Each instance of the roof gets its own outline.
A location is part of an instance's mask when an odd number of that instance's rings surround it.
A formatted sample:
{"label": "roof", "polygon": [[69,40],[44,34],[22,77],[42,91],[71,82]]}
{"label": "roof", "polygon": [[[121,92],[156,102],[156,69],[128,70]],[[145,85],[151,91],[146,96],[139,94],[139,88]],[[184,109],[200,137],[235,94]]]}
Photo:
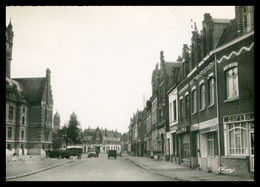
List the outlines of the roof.
{"label": "roof", "polygon": [[215,23],[229,23],[230,21],[230,19],[220,18],[212,18],[212,21]]}
{"label": "roof", "polygon": [[234,39],[238,37],[237,32],[237,24],[236,19],[232,19],[234,20],[231,20],[229,25],[225,28],[217,45],[217,47],[224,45],[224,44],[229,42]]}
{"label": "roof", "polygon": [[45,77],[43,78],[16,78],[12,80],[16,81],[19,82],[19,83],[24,91],[27,95],[27,102],[31,103],[34,102],[41,102],[42,97],[45,84],[46,79]]}
{"label": "roof", "polygon": [[17,89],[17,90],[19,93],[23,92],[21,85],[19,84],[20,83],[15,80],[8,77],[6,77],[6,82],[8,82],[9,86],[11,86],[15,85]]}
{"label": "roof", "polygon": [[173,62],[165,62],[166,72],[168,77],[170,77],[172,74],[172,69],[177,67],[177,68],[181,66],[181,63]]}

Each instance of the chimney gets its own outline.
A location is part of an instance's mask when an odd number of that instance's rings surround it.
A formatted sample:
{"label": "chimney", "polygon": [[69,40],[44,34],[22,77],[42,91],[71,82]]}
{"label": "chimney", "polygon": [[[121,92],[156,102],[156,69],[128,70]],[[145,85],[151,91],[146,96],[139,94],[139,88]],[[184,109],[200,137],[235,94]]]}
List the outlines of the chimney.
{"label": "chimney", "polygon": [[211,17],[210,13],[206,13],[204,14],[204,18],[203,22],[211,21],[212,19],[212,15]]}
{"label": "chimney", "polygon": [[244,34],[243,27],[243,16],[242,12],[243,8],[242,6],[236,6],[235,9],[235,15],[237,23],[237,32],[238,36],[240,36]]}

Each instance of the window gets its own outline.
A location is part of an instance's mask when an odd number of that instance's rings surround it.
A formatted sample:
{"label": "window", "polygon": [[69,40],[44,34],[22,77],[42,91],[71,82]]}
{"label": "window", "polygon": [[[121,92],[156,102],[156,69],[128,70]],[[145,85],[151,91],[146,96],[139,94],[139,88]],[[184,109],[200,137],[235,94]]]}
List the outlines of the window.
{"label": "window", "polygon": [[13,109],[14,111],[13,107],[14,106],[9,106],[9,120],[13,120]]}
{"label": "window", "polygon": [[206,85],[202,84],[200,86],[200,108],[201,110],[205,108],[205,86]]}
{"label": "window", "polygon": [[254,13],[253,6],[244,6],[243,9],[243,21],[244,33],[246,33],[252,31],[254,28]]}
{"label": "window", "polygon": [[195,113],[197,109],[196,102],[196,90],[195,88],[192,92],[192,113]]}
{"label": "window", "polygon": [[214,103],[214,79],[212,76],[209,80],[208,84],[209,83],[208,89],[209,87],[208,92],[209,90],[209,104],[211,107]]}
{"label": "window", "polygon": [[169,121],[170,119],[170,125],[172,122],[172,117],[173,119],[172,112],[172,103],[170,103],[169,108],[169,114],[170,112],[169,119],[170,117]]}
{"label": "window", "polygon": [[7,144],[7,148],[8,150],[12,150],[11,145],[12,144]]}
{"label": "window", "polygon": [[23,115],[22,119],[22,123],[24,126],[25,122],[25,117]]}
{"label": "window", "polygon": [[207,148],[208,152],[208,156],[214,156],[214,136],[213,132],[209,132],[211,133],[207,133],[207,140],[208,150]]}
{"label": "window", "polygon": [[226,71],[226,83],[227,95],[227,99],[231,99],[239,96],[238,91],[238,69],[239,68],[235,67],[233,68],[232,68]]}
{"label": "window", "polygon": [[189,159],[190,156],[190,152],[189,143],[183,143],[183,158],[185,159]]}
{"label": "window", "polygon": [[21,131],[21,138],[24,139],[24,131]]}
{"label": "window", "polygon": [[183,99],[180,99],[180,118],[184,117],[183,116]]}
{"label": "window", "polygon": [[12,136],[12,127],[8,127],[8,138],[11,138]]}
{"label": "window", "polygon": [[177,106],[176,108],[176,100],[174,100],[173,103],[173,120],[176,121],[177,117],[176,110]]}
{"label": "window", "polygon": [[229,151],[230,155],[244,155],[246,154],[247,146],[247,140],[246,133],[247,135],[246,123],[235,123],[233,124],[229,124]]}
{"label": "window", "polygon": [[189,116],[189,95],[186,95],[185,98],[186,103],[185,108],[185,115],[188,116]]}

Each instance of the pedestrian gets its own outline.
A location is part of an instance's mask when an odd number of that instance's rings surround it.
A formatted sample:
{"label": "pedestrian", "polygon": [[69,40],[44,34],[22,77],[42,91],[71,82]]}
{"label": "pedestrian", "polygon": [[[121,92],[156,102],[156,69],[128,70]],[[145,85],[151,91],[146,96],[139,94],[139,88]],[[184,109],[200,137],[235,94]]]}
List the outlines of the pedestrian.
{"label": "pedestrian", "polygon": [[99,154],[97,149],[96,152],[97,158]]}
{"label": "pedestrian", "polygon": [[151,158],[154,158],[154,151],[152,146],[151,151]]}

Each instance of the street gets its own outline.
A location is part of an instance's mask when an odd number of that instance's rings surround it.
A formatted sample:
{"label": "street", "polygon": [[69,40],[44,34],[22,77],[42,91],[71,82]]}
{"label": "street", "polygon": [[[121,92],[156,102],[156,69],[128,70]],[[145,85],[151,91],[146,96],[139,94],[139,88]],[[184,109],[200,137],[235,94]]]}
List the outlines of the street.
{"label": "street", "polygon": [[84,154],[80,160],[54,168],[27,176],[19,178],[8,180],[9,181],[173,181],[173,179],[155,174],[144,169],[134,164],[130,161],[123,157],[117,157],[117,159],[113,158],[108,159],[106,154],[100,154],[98,158],[93,157],[89,158],[85,157],[88,156]]}

